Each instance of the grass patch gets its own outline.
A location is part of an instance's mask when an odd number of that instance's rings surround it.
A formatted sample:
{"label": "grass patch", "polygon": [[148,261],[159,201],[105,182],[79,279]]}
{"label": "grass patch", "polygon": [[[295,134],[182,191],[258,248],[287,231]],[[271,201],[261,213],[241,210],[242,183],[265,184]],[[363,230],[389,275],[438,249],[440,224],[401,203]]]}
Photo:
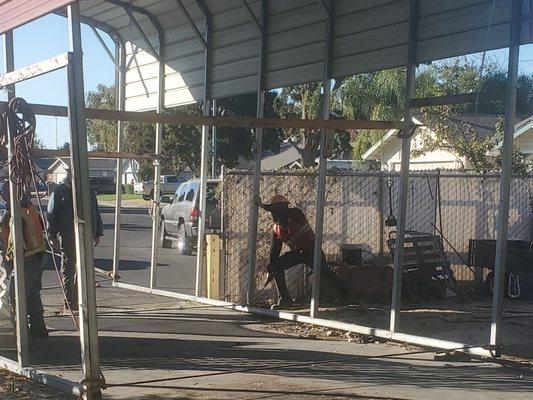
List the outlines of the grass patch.
{"label": "grass patch", "polygon": [[[98,201],[112,201],[116,200],[116,194],[101,194],[97,196]],[[142,200],[142,195],[140,194],[122,194],[121,199],[124,200]]]}

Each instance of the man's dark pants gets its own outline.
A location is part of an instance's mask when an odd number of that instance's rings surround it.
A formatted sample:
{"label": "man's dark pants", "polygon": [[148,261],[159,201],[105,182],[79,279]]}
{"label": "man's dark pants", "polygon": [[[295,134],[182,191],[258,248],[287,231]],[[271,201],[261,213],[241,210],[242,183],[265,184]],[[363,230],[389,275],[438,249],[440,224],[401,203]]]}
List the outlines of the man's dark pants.
{"label": "man's dark pants", "polygon": [[67,238],[66,235],[62,235],[61,240],[61,274],[62,280],[65,290],[66,299],[65,306],[73,310],[77,310],[78,306],[77,278],[76,275],[76,255],[74,237],[74,233],[71,238]]}
{"label": "man's dark pants", "polygon": [[[296,251],[289,251],[280,256],[279,258],[271,262],[267,266],[267,271],[273,275],[275,280],[279,296],[283,298],[290,298],[290,297],[287,287],[285,276],[285,270],[287,270],[298,265],[307,265],[313,271],[314,256],[313,253],[300,252]],[[337,281],[331,272],[327,264],[324,253],[322,253],[321,273],[321,277],[332,280],[337,287]],[[344,291],[339,287],[337,288],[342,291],[340,292],[342,295]]]}
{"label": "man's dark pants", "polygon": [[[41,298],[42,282],[43,267],[42,263],[43,259],[43,253],[27,257],[24,258],[26,302],[27,311],[29,319],[29,326],[30,332],[42,332],[46,331],[46,326],[44,320],[44,310]],[[13,317],[15,314],[16,307],[15,294],[15,277],[13,272],[10,282],[10,296],[13,309]]]}

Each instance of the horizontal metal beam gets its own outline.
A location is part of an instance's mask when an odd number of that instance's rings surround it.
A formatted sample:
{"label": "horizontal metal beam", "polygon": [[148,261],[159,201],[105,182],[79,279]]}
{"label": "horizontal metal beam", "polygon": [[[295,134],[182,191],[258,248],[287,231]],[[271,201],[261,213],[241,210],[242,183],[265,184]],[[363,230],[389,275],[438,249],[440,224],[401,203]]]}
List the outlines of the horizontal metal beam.
{"label": "horizontal metal beam", "polygon": [[467,93],[452,95],[438,96],[434,97],[418,98],[411,100],[410,106],[416,108],[436,106],[447,105],[453,105],[464,104],[489,101],[490,100],[499,100],[503,99],[502,95],[494,92],[480,92],[478,96],[477,91],[472,93]]}
{"label": "horizontal metal beam", "polygon": [[[396,129],[400,130],[407,129],[414,129],[420,125],[406,123],[402,121],[377,121],[355,120],[325,120],[315,119],[311,120],[295,119],[258,118],[244,117],[208,116],[189,115],[182,113],[133,112],[113,110],[95,109],[87,108],[86,113],[87,118],[112,121],[121,121],[155,123],[161,123],[169,125],[202,125],[235,128],[245,128],[252,129],[258,127],[268,128],[307,129],[352,130],[378,129],[383,130]],[[66,107],[60,106],[37,104],[29,104],[33,111],[37,115],[68,117],[68,111]],[[6,107],[7,102],[0,102],[0,111]]]}
{"label": "horizontal metal beam", "polygon": [[288,119],[262,118],[222,116],[210,116],[184,115],[150,112],[131,112],[114,110],[88,109],[86,111],[87,118],[105,120],[137,122],[156,123],[160,123],[170,125],[198,125],[253,129],[258,127],[269,128],[302,129],[358,130],[372,130],[376,129],[385,130],[393,129],[406,130],[412,130],[420,125],[401,121],[376,121],[354,120]]}
{"label": "horizontal metal beam", "polygon": [[[112,26],[100,21],[98,21],[92,18],[84,16],[80,16],[80,20],[85,24],[91,27],[95,27],[109,35],[115,42],[121,42],[119,43],[125,42],[121,36],[116,29],[115,30]],[[67,11],[64,7],[63,9],[59,9],[54,12],[54,14],[67,18]]]}
{"label": "horizontal metal beam", "polygon": [[466,344],[400,333],[392,333],[387,330],[336,321],[310,317],[288,312],[260,308],[243,306],[229,302],[173,292],[159,289],[151,289],[147,287],[119,282],[113,282],[113,286],[120,288],[189,301],[200,303],[247,313],[271,317],[286,320],[314,325],[351,332],[363,335],[370,336],[432,348],[448,350],[449,351],[454,350],[483,357],[492,357],[491,351],[481,346],[473,346]]}
{"label": "horizontal metal beam", "polygon": [[[92,151],[88,151],[88,158],[96,158],[119,159],[126,159],[151,160],[157,158],[155,154],[149,153],[142,154],[138,154],[119,152],[112,152]],[[53,149],[33,149],[31,154],[35,157],[43,158],[62,157],[70,157],[70,149],[61,149],[57,150]]]}
{"label": "horizontal metal beam", "polygon": [[[68,111],[67,107],[63,106],[50,105],[40,104],[30,104],[30,106],[35,115],[47,116],[66,117],[68,116]],[[0,101],[0,113],[7,109],[8,102],[4,101]]]}
{"label": "horizontal metal beam", "polygon": [[65,53],[34,64],[0,75],[0,87],[4,87],[34,78],[57,70],[66,67],[69,62],[69,53]]}
{"label": "horizontal metal beam", "polygon": [[43,372],[33,368],[23,367],[19,367],[18,363],[0,355],[0,368],[2,368],[35,381],[59,390],[65,393],[81,398],[84,392],[82,385],[78,384],[57,376]]}

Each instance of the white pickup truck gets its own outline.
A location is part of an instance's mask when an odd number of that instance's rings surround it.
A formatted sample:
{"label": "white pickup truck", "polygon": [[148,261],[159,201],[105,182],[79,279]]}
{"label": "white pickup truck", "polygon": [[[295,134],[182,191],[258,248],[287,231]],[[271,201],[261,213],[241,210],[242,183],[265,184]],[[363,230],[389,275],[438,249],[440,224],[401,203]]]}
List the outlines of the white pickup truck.
{"label": "white pickup truck", "polygon": [[[184,177],[172,175],[161,175],[160,178],[160,186],[159,184],[161,194],[173,194],[179,186],[182,183],[187,180]],[[153,181],[146,181],[148,182],[136,183],[134,186],[134,193],[142,193],[144,200],[149,200],[153,198],[154,185]]]}

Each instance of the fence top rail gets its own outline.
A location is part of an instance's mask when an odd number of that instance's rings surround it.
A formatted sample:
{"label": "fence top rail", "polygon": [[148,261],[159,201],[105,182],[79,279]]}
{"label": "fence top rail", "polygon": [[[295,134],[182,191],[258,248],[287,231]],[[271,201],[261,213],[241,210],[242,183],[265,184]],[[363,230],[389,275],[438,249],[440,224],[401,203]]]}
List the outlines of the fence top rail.
{"label": "fence top rail", "polygon": [[[408,176],[415,178],[435,177],[450,178],[458,178],[499,179],[501,174],[497,173],[452,172],[448,171],[444,172],[436,170],[435,171],[411,172]],[[374,177],[395,178],[399,177],[399,172],[377,171],[362,171],[328,170],[327,175],[329,177],[341,176],[362,177]],[[309,177],[313,176],[317,176],[317,171],[301,170],[281,170],[277,171],[270,170],[261,172],[261,176],[305,176]],[[225,175],[246,176],[253,176],[253,171],[247,170],[226,170]],[[522,175],[514,174],[513,179],[529,179],[533,178],[533,174]]]}

